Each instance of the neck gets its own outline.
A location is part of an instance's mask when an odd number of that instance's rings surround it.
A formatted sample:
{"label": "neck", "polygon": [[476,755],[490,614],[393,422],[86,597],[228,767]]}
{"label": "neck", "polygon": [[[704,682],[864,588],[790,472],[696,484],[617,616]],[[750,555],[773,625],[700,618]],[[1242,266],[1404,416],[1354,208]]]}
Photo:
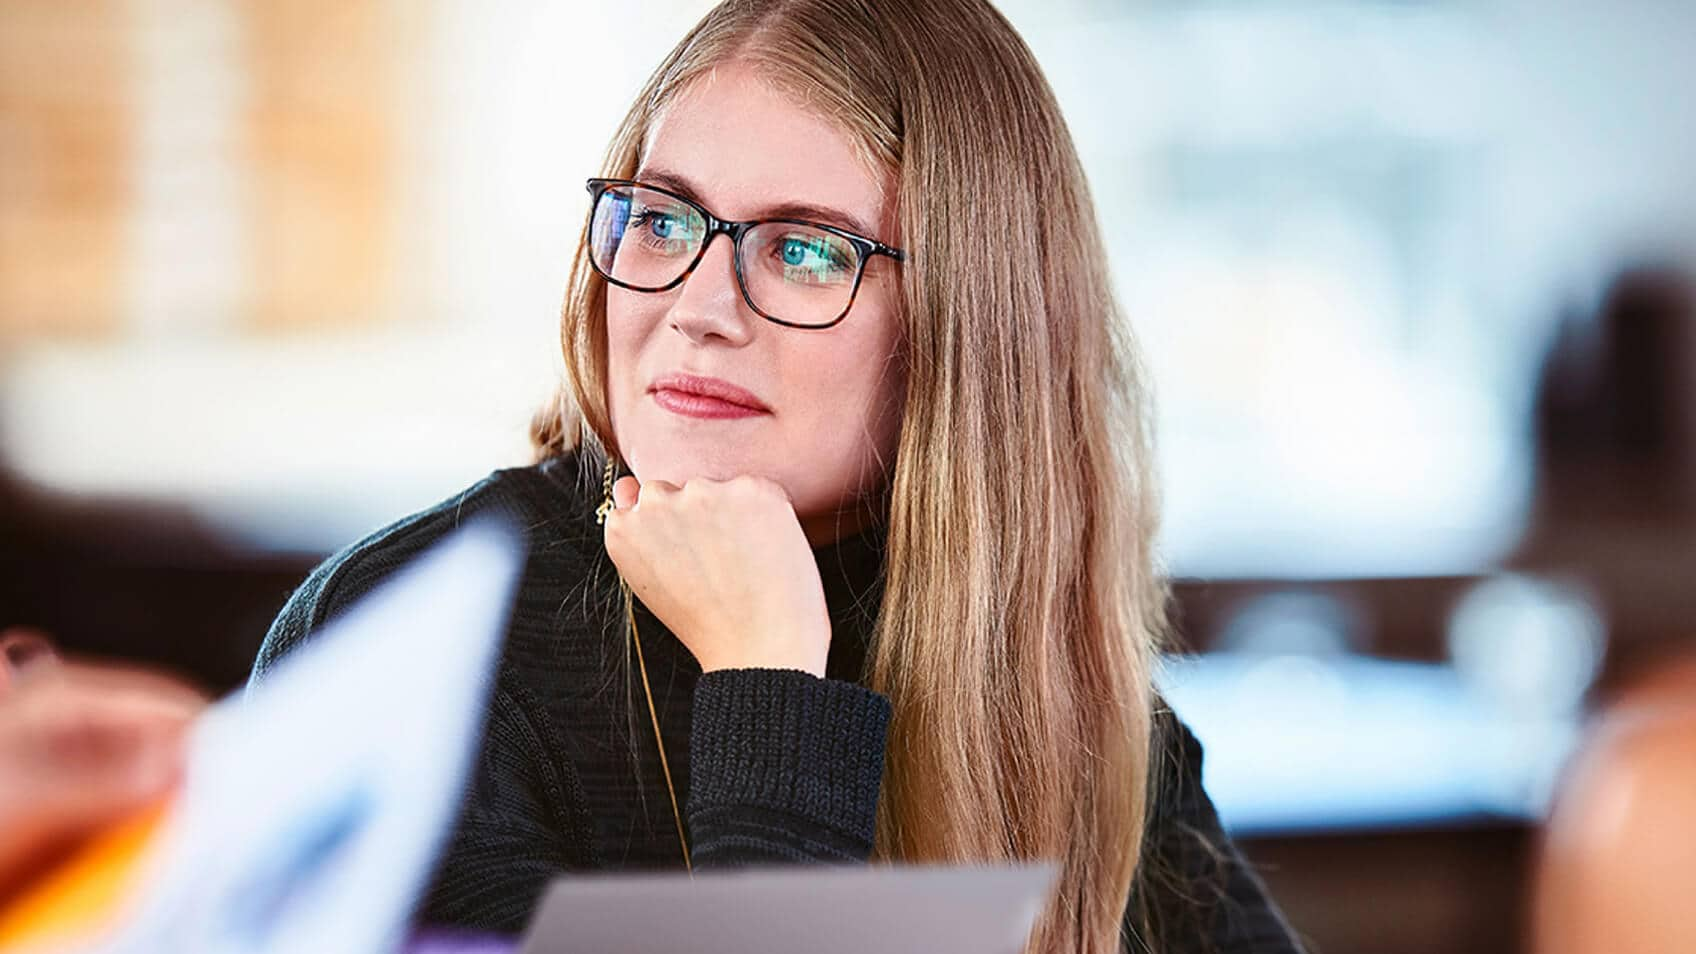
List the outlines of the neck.
{"label": "neck", "polygon": [[853,504],[845,508],[818,514],[798,515],[798,520],[811,548],[816,549],[830,545],[860,533],[878,521],[881,513],[886,513],[886,502],[881,497],[873,498],[856,498]]}

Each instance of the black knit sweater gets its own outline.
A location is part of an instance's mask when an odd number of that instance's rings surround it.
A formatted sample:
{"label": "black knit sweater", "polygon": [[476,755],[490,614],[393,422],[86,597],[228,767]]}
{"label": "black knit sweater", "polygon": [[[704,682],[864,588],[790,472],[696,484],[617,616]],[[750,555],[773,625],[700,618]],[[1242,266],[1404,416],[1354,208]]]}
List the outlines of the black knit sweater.
{"label": "black knit sweater", "polygon": [[[548,880],[558,872],[585,869],[682,867],[682,853],[634,657],[627,659],[616,574],[592,511],[599,502],[599,460],[574,452],[529,467],[500,470],[440,505],[401,520],[330,556],[293,594],[270,629],[254,666],[253,679],[389,574],[476,512],[498,512],[525,530],[529,547],[477,761],[450,845],[438,865],[418,916],[422,922],[514,933],[522,929]],[[826,677],[784,669],[735,669],[703,674],[690,652],[638,600],[634,609],[650,685],[693,861],[697,867],[776,863],[864,862],[872,851],[890,700],[858,684],[881,595],[883,531],[875,527],[815,549],[833,627]],[[1127,900],[1126,927],[1138,937],[1151,922],[1162,951],[1287,952],[1299,950],[1285,922],[1223,832],[1200,783],[1201,749],[1192,735],[1162,707],[1153,783],[1159,787],[1145,847],[1145,876]],[[1141,952],[1143,944],[1127,935],[1124,950]]]}

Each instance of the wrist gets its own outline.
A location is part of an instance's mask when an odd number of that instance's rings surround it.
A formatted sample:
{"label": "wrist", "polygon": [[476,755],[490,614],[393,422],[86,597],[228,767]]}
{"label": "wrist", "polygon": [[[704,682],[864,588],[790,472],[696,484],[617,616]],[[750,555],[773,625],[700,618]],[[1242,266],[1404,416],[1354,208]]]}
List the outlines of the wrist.
{"label": "wrist", "polygon": [[728,670],[769,669],[794,670],[804,672],[819,678],[824,678],[826,667],[824,658],[814,659],[799,658],[793,655],[783,656],[764,654],[729,657],[702,662],[702,673]]}
{"label": "wrist", "polygon": [[727,640],[711,642],[724,648],[720,652],[699,654],[698,659],[704,672],[732,669],[791,669],[806,672],[819,678],[825,678],[831,632],[827,629],[821,634],[810,634],[797,638],[795,630],[789,630],[780,636],[755,636],[734,641]]}

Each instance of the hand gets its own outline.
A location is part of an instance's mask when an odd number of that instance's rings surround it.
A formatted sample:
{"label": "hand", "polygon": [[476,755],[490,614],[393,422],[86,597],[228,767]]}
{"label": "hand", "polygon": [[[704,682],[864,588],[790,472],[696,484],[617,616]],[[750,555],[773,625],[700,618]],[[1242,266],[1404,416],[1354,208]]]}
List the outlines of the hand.
{"label": "hand", "polygon": [[176,785],[181,771],[182,746],[190,723],[206,704],[203,695],[171,678],[138,669],[60,661],[56,656],[36,664],[0,692],[0,886],[30,875],[32,867],[59,848],[161,798]]}
{"label": "hand", "polygon": [[0,631],[0,697],[4,696],[17,682],[31,672],[49,668],[58,661],[58,655],[50,638],[40,631],[27,627],[17,626]]}
{"label": "hand", "polygon": [[824,676],[831,632],[818,565],[787,495],[780,485],[768,479],[742,475],[726,481],[695,477],[681,487],[658,479],[641,484],[629,475],[613,485],[614,508],[605,521],[606,550],[638,599],[682,641],[706,671],[734,668],[789,668]]}

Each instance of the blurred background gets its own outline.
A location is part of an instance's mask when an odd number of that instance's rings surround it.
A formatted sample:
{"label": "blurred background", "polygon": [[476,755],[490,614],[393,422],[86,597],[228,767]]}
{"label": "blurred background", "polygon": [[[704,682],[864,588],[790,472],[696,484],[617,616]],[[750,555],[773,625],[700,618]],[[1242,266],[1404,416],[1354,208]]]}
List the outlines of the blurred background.
{"label": "blurred background", "polygon": [[[1696,6],[1676,0],[1004,0],[1000,5],[1043,61],[1077,139],[1112,248],[1119,292],[1144,345],[1158,393],[1167,564],[1176,576],[1181,641],[1161,686],[1206,745],[1208,790],[1299,929],[1324,953],[1522,951],[1527,887],[1539,828],[1590,716],[1696,652],[1696,298],[1696,112],[1678,104],[1696,83]],[[429,0],[0,0],[0,624],[37,626],[69,649],[165,663],[219,692],[240,684],[268,623],[292,587],[324,554],[526,456],[525,424],[558,375],[556,311],[601,149],[645,75],[708,3]]]}

